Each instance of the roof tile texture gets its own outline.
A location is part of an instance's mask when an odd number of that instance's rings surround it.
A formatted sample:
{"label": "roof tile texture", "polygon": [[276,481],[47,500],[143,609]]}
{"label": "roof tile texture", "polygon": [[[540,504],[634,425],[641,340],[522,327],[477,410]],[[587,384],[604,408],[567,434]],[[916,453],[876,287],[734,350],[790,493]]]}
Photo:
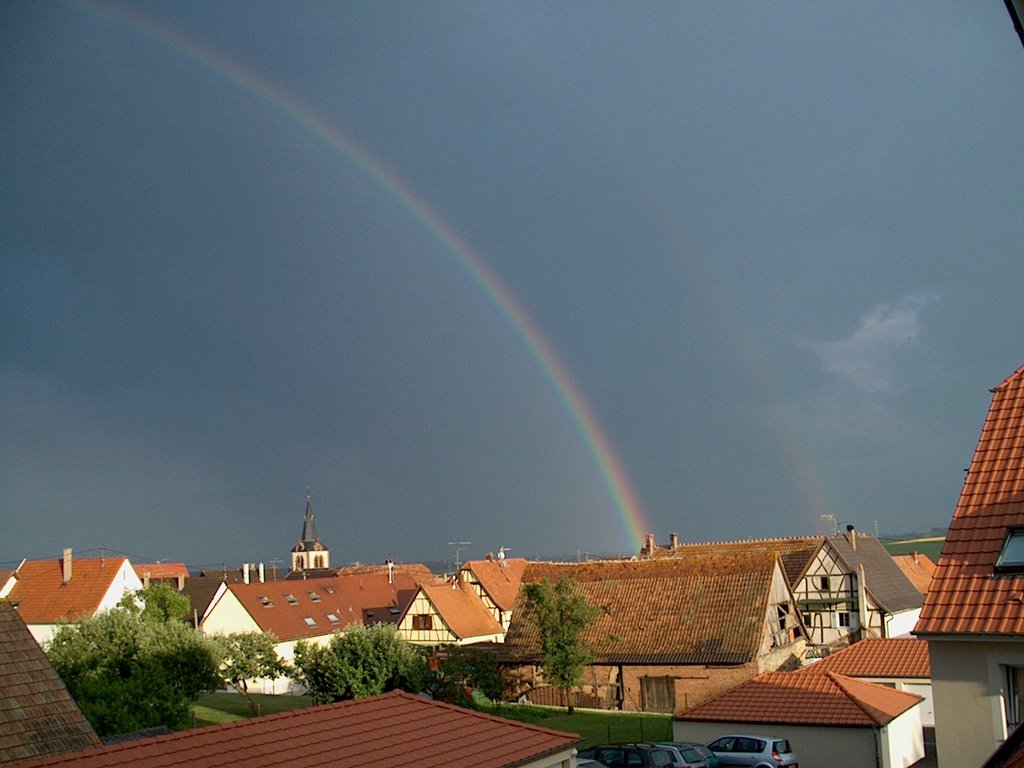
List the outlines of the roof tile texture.
{"label": "roof tile texture", "polygon": [[248,768],[261,765],[283,768],[307,768],[312,765],[329,765],[333,768],[390,768],[412,755],[417,768],[502,768],[570,748],[580,740],[578,736],[507,720],[394,691],[387,694],[193,730],[82,752],[62,758],[33,762],[24,766],[74,766],[78,768],[152,768],[187,765],[191,768]]}
{"label": "roof tile texture", "polygon": [[[297,580],[228,585],[228,589],[234,594],[264,632],[272,633],[281,641],[325,635],[351,624],[395,623],[417,593],[417,582],[408,574],[396,573],[392,584],[385,572],[371,572],[365,574]],[[333,623],[327,614],[333,614],[339,621]],[[310,626],[307,617],[315,622]]]}
{"label": "roof tile texture", "polygon": [[469,561],[463,565],[463,569],[469,570],[474,574],[481,585],[497,606],[503,610],[509,610],[513,608],[527,563],[526,558],[508,558],[502,561],[491,559]]}
{"label": "roof tile texture", "polygon": [[71,578],[67,584],[63,584],[63,562],[61,558],[25,561],[17,571],[18,580],[8,597],[9,601],[18,607],[18,613],[27,624],[52,623],[62,620],[73,620],[96,611],[101,601],[125,560],[125,557],[91,558],[74,557],[72,561]]}
{"label": "roof tile texture", "polygon": [[761,675],[709,701],[676,715],[677,719],[762,724],[777,724],[874,727],[886,724],[921,701],[919,696],[829,672],[813,675],[785,672],[769,672]]}
{"label": "roof tile texture", "polygon": [[0,765],[8,765],[23,760],[79,750],[99,744],[99,740],[75,703],[43,652],[10,603],[0,599]]}
{"label": "roof tile texture", "polygon": [[1020,368],[994,390],[992,401],[956,507],[941,555],[915,633],[924,634],[1024,635],[1024,574],[996,574],[994,568],[1009,528],[1024,526],[1024,368]]}
{"label": "roof tile texture", "polygon": [[[762,637],[768,598],[776,561],[773,554],[757,553],[682,559],[663,559],[628,561],[598,561],[580,564],[530,563],[524,572],[524,583],[568,577],[600,612],[583,636],[596,655],[595,663],[662,664],[742,664],[756,659]],[[536,661],[539,657],[539,641],[533,625],[515,610],[504,647],[506,658],[516,661]]]}
{"label": "roof tile texture", "polygon": [[931,579],[936,569],[936,563],[923,553],[914,552],[906,554],[892,555],[893,560],[918,591],[923,595],[927,594]]}
{"label": "roof tile texture", "polygon": [[930,661],[927,642],[916,638],[866,638],[799,670],[794,674],[818,674],[830,672],[856,678],[931,678]]}
{"label": "roof tile texture", "polygon": [[504,630],[501,624],[497,622],[474,591],[467,585],[459,583],[454,590],[449,582],[423,583],[421,588],[452,632],[460,638],[478,637],[503,634]]}

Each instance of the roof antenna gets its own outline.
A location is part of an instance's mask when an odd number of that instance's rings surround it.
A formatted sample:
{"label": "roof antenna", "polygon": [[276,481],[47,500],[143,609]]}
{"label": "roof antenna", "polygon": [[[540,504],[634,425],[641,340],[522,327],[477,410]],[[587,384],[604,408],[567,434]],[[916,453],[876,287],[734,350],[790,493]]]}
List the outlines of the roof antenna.
{"label": "roof antenna", "polygon": [[460,554],[463,548],[468,546],[473,542],[463,541],[449,541],[447,545],[455,547],[455,570],[457,571],[461,570],[461,564]]}

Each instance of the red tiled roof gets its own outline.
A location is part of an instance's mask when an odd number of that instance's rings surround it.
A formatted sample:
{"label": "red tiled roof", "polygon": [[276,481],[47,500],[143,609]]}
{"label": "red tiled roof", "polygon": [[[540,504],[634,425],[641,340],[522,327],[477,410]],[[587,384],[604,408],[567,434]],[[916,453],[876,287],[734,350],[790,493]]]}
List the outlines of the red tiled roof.
{"label": "red tiled roof", "polygon": [[20,761],[79,750],[100,744],[99,740],[84,716],[74,702],[44,653],[10,603],[0,599],[0,767]]}
{"label": "red tiled roof", "polygon": [[917,590],[923,595],[927,594],[931,579],[937,566],[925,553],[914,552],[905,554],[892,555],[892,559]]}
{"label": "red tiled roof", "polygon": [[395,691],[386,694],[192,730],[82,752],[58,758],[28,763],[21,767],[70,766],[77,768],[161,768],[183,764],[195,768],[248,768],[259,765],[292,766],[329,765],[333,768],[389,768],[397,763],[410,762],[421,768],[507,768],[570,749],[581,740],[578,736],[500,718]]}
{"label": "red tiled roof", "polygon": [[799,670],[794,674],[818,674],[830,672],[851,677],[896,678],[931,678],[928,642],[914,638],[866,638]]}
{"label": "red tiled roof", "polygon": [[1018,726],[994,752],[981,768],[1024,768],[1024,728]]}
{"label": "red tiled roof", "polygon": [[[264,632],[271,633],[282,641],[328,634],[351,624],[395,623],[416,594],[417,586],[413,578],[406,574],[395,574],[394,583],[389,582],[386,572],[358,575],[244,584],[229,584],[228,589],[233,593]],[[329,614],[337,618],[336,623]]]}
{"label": "red tiled roof", "polygon": [[[475,560],[466,562],[462,568],[472,571],[483,588],[498,607],[502,610],[511,610],[515,602],[526,566],[528,561],[524,558],[507,558],[503,561],[493,559]],[[504,568],[500,563],[504,561]]]}
{"label": "red tiled roof", "polygon": [[496,621],[473,590],[467,585],[460,583],[456,589],[452,589],[450,582],[437,582],[428,584],[424,583],[420,587],[453,633],[460,638],[479,637],[503,634],[504,630],[501,624]]}
{"label": "red tiled roof", "polygon": [[[601,610],[583,638],[596,654],[596,663],[661,664],[743,664],[757,657],[762,638],[768,599],[776,561],[774,554],[763,553],[694,558],[588,562],[579,564],[529,563],[524,574],[524,583],[538,582],[545,578],[556,581],[563,577],[571,578],[590,603]],[[514,612],[504,646],[504,656],[511,661],[534,661],[540,658],[539,640],[534,626],[518,610]]]}
{"label": "red tiled roof", "polygon": [[183,576],[186,580],[189,576],[188,569],[184,563],[133,563],[132,567],[139,578],[144,581],[147,578],[152,580],[175,579]]}
{"label": "red tiled roof", "polygon": [[1024,574],[995,574],[995,564],[1009,529],[1024,525],[1024,368],[1020,368],[996,388],[952,520],[915,632],[921,634],[1024,635]]}
{"label": "red tiled roof", "polygon": [[785,672],[770,672],[761,675],[709,701],[676,715],[679,720],[730,722],[734,723],[872,727],[885,725],[922,700],[920,696],[829,672],[815,675]]}
{"label": "red tiled roof", "polygon": [[17,582],[8,596],[8,600],[16,606],[23,621],[30,624],[53,623],[62,620],[74,620],[96,611],[126,558],[122,557],[94,558],[74,557],[72,561],[72,576],[68,584],[63,583],[63,558],[25,561],[17,571]]}

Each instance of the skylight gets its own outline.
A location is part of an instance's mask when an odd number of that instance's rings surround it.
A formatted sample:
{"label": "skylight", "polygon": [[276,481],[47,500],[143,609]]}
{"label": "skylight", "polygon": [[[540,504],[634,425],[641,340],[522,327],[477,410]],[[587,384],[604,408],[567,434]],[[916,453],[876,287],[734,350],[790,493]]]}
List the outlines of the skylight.
{"label": "skylight", "polygon": [[312,601],[317,602],[321,601],[321,597],[314,591],[308,591],[307,594],[311,599]]}
{"label": "skylight", "polygon": [[340,624],[340,619],[333,613],[327,613],[326,616],[330,622],[330,623],[335,624]]}
{"label": "skylight", "polygon": [[284,596],[286,600],[287,600],[289,604],[294,605],[298,604],[298,598],[294,594],[290,593],[286,593]]}
{"label": "skylight", "polygon": [[312,617],[307,616],[303,618],[307,626],[312,627],[318,626],[316,620]]}
{"label": "skylight", "polygon": [[272,607],[273,603],[268,597],[264,596],[258,596],[259,602],[265,607]]}
{"label": "skylight", "polygon": [[1008,531],[1001,551],[995,565],[995,571],[1000,572],[1024,572],[1024,528],[1016,528]]}

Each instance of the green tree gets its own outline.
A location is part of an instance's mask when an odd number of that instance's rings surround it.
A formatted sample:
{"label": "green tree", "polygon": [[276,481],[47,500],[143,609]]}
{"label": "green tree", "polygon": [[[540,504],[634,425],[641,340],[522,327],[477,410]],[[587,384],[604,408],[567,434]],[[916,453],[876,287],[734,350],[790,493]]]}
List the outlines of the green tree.
{"label": "green tree", "polygon": [[314,702],[318,704],[369,696],[396,689],[417,693],[422,689],[427,671],[422,658],[416,648],[401,638],[393,626],[382,624],[366,627],[354,623],[340,633],[334,635],[327,646],[320,646],[301,641],[296,645],[294,663],[301,679],[308,688]]}
{"label": "green tree", "polygon": [[200,637],[186,624],[176,621],[144,620],[140,614],[119,608],[76,623],[61,626],[48,646],[46,653],[74,699],[98,734],[103,737],[160,725],[175,729],[187,725],[190,705],[200,693],[221,686],[218,673],[220,650],[215,644]]}
{"label": "green tree", "polygon": [[178,592],[169,585],[161,583],[153,583],[139,590],[124,596],[118,605],[130,612],[140,614],[143,619],[155,621],[167,621],[172,620],[189,621],[191,617],[191,603],[188,597]]}
{"label": "green tree", "polygon": [[496,654],[485,650],[452,645],[444,647],[434,655],[432,673],[427,682],[427,690],[436,698],[452,703],[463,705],[467,705],[466,689],[474,689],[493,702],[500,705],[507,687],[508,678],[506,670],[500,665]]}
{"label": "green tree", "polygon": [[553,584],[549,580],[523,585],[522,592],[524,617],[533,624],[538,633],[544,671],[553,684],[564,691],[569,714],[573,713],[572,689],[579,684],[585,669],[593,660],[593,653],[583,639],[583,633],[598,615],[598,609],[590,604],[572,580],[564,578]]}
{"label": "green tree", "polygon": [[261,678],[275,679],[285,674],[288,668],[278,655],[275,647],[276,639],[273,635],[256,632],[241,632],[227,635],[216,635],[209,638],[220,646],[221,654],[220,674],[225,683],[230,684],[241,695],[245,698],[254,714],[260,714],[258,703],[248,693],[248,681]]}

